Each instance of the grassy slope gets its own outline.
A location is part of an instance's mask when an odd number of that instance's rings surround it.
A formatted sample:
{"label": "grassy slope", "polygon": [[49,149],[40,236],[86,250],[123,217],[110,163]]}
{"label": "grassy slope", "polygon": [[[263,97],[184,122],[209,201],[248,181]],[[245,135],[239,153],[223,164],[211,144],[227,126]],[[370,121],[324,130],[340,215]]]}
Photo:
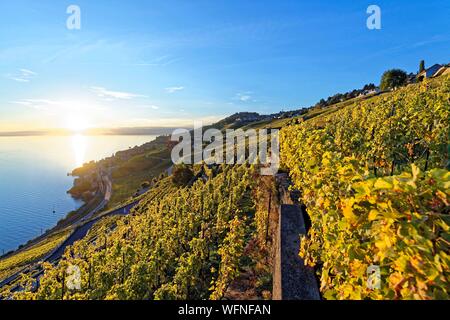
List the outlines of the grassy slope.
{"label": "grassy slope", "polygon": [[119,165],[113,172],[113,188],[112,197],[108,207],[114,207],[131,197],[140,189],[142,182],[151,180],[167,170],[171,163],[169,150],[161,147],[159,149],[150,151],[140,155],[135,156]]}

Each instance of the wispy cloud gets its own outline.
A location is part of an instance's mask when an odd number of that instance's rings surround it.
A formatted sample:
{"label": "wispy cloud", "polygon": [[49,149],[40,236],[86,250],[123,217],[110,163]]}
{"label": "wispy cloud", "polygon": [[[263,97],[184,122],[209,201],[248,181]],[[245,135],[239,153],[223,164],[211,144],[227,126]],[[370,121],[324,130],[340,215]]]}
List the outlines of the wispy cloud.
{"label": "wispy cloud", "polygon": [[90,88],[92,92],[96,94],[98,97],[107,99],[111,100],[118,99],[123,99],[127,100],[136,98],[141,97],[146,97],[146,96],[139,94],[132,93],[128,92],[116,91],[109,90],[103,87],[98,87],[94,86]]}
{"label": "wispy cloud", "polygon": [[165,91],[168,93],[173,93],[184,90],[185,88],[182,86],[173,86],[175,87],[171,87],[165,88]]}
{"label": "wispy cloud", "polygon": [[358,62],[368,61],[380,56],[386,56],[403,52],[408,52],[412,49],[416,49],[428,46],[432,44],[450,42],[450,37],[442,35],[435,35],[431,37],[423,40],[422,41],[418,41],[412,44],[408,43],[399,44],[391,47],[387,47],[379,51],[377,51],[371,54],[367,54],[360,58]]}
{"label": "wispy cloud", "polygon": [[[31,99],[23,99],[11,101],[8,103],[12,104],[25,106],[31,108],[38,110],[47,111],[51,110],[52,111],[79,111],[85,108],[87,104],[83,101],[73,100],[56,100],[48,98],[35,98]],[[101,106],[94,104],[90,104],[88,108],[91,110],[96,109],[96,110],[101,108]]]}
{"label": "wispy cloud", "polygon": [[38,74],[28,69],[20,69],[20,70],[23,75],[30,76],[34,76]]}
{"label": "wispy cloud", "polygon": [[51,107],[61,105],[62,105],[66,102],[46,99],[21,99],[23,100],[11,101],[10,103],[24,106],[35,109],[41,111],[49,111]]}
{"label": "wispy cloud", "polygon": [[247,102],[251,100],[252,100],[252,95],[253,93],[249,91],[246,92],[238,93],[237,93],[234,99],[243,102]]}
{"label": "wispy cloud", "polygon": [[58,60],[65,60],[65,61],[78,58],[78,57],[90,54],[98,53],[98,54],[110,52],[122,52],[126,47],[126,42],[122,41],[112,41],[108,39],[91,39],[84,41],[74,42],[73,44],[69,45],[46,46],[45,49],[52,51],[41,61],[45,64],[54,62]]}
{"label": "wispy cloud", "polygon": [[270,38],[272,42],[274,35],[278,37],[289,29],[296,28],[305,22],[298,19],[288,20],[284,18],[282,19],[273,19],[255,22],[233,23],[216,23],[204,25],[200,28],[184,28],[181,31],[168,33],[163,37],[148,39],[145,43],[145,48],[163,48],[167,50],[171,48],[179,47],[210,48],[216,46],[221,47],[238,44],[247,44],[251,42],[267,41]]}
{"label": "wispy cloud", "polygon": [[28,69],[19,69],[18,72],[16,72],[12,74],[5,74],[6,78],[19,82],[21,82],[25,83],[29,82],[38,74]]}
{"label": "wispy cloud", "polygon": [[426,46],[430,44],[445,42],[448,42],[450,39],[448,36],[440,35],[436,35],[422,41],[419,41],[415,43],[410,47],[415,48]]}
{"label": "wispy cloud", "polygon": [[170,127],[191,128],[195,121],[202,121],[204,125],[208,125],[219,121],[226,116],[199,116],[197,117],[187,117],[181,118],[177,117],[155,118],[131,118],[126,121],[121,123],[117,123],[117,126],[138,126],[145,126],[152,127],[150,126],[165,127]]}
{"label": "wispy cloud", "polygon": [[174,63],[182,60],[182,58],[174,58],[170,56],[166,55],[165,55],[146,62],[142,62],[131,64],[134,66],[142,66],[147,67],[145,66],[152,67],[164,67],[170,65]]}
{"label": "wispy cloud", "polygon": [[153,105],[141,105],[137,107],[148,109],[159,110],[160,108],[159,106]]}

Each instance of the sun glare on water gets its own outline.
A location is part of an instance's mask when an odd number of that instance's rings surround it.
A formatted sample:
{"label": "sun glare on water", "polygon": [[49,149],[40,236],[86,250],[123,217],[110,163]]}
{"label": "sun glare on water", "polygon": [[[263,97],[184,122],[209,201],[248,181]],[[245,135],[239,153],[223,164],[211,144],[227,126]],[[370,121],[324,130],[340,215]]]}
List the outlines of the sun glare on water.
{"label": "sun glare on water", "polygon": [[86,155],[88,140],[87,142],[87,137],[82,133],[89,128],[89,124],[86,119],[81,116],[73,114],[69,114],[65,120],[65,129],[72,131],[71,143],[72,141],[72,148],[74,156],[75,166],[80,167],[84,164]]}
{"label": "sun glare on water", "polygon": [[72,148],[74,155],[75,165],[77,168],[82,166],[85,162],[86,153],[87,147],[87,137],[81,134],[76,134],[72,136]]}

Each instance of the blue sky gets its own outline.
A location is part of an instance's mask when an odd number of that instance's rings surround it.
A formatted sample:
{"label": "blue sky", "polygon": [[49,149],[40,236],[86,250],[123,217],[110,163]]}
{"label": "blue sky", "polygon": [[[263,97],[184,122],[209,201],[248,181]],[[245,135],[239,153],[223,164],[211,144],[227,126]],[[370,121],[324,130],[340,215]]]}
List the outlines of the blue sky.
{"label": "blue sky", "polygon": [[[93,126],[102,127],[135,126],[169,126],[186,125],[198,119],[210,122],[239,111],[252,111],[268,113],[308,106],[335,93],[348,91],[370,82],[378,83],[383,70],[395,67],[416,72],[420,59],[425,59],[428,65],[449,62],[450,42],[450,2],[445,0],[375,1],[214,1],[76,0],[1,0],[0,8],[0,131],[31,130],[48,128]],[[370,30],[366,27],[367,7],[375,3],[381,8],[382,30]],[[66,29],[67,7],[73,3],[81,8],[81,30]]]}

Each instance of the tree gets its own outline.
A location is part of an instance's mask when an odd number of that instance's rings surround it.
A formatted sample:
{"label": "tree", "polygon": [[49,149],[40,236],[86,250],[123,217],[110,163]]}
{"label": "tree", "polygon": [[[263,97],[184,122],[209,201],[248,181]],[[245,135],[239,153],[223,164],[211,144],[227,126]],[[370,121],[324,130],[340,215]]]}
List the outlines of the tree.
{"label": "tree", "polygon": [[181,165],[175,166],[174,171],[173,169],[172,181],[175,185],[180,186],[185,186],[191,181],[194,176],[194,175],[191,169],[187,166],[183,164]]}
{"label": "tree", "polygon": [[366,91],[367,89],[367,91],[376,89],[376,88],[375,84],[371,83],[368,83],[370,84],[366,84],[363,88],[363,91]]}
{"label": "tree", "polygon": [[419,69],[419,73],[425,70],[425,62],[426,61],[422,60],[421,59]]}
{"label": "tree", "polygon": [[322,98],[316,105],[316,106],[321,107],[325,107],[327,104],[327,102]]}
{"label": "tree", "polygon": [[407,74],[405,71],[398,69],[393,69],[386,71],[382,76],[382,77],[380,85],[381,90],[385,90],[394,89],[404,85],[407,83]]}

